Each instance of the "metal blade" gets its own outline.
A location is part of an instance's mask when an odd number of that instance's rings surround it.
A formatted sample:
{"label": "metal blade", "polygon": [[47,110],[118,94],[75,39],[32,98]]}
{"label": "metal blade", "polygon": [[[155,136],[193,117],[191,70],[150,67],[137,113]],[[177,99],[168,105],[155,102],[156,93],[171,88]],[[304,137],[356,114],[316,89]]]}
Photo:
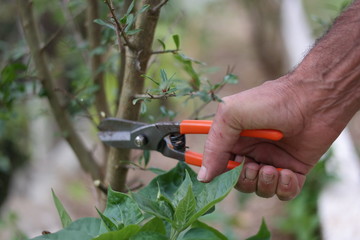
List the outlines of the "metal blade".
{"label": "metal blade", "polygon": [[101,141],[106,144],[117,148],[134,148],[134,145],[132,141],[131,140],[131,133],[127,131],[101,131],[103,132],[99,132],[98,135]]}

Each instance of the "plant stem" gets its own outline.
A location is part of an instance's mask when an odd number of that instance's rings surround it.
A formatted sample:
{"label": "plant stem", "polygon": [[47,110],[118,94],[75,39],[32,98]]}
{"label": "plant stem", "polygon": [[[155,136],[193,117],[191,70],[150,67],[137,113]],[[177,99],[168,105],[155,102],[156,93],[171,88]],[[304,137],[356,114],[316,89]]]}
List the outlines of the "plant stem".
{"label": "plant stem", "polygon": [[170,240],[177,240],[178,237],[180,233],[180,231],[178,231],[172,227],[171,230],[170,236]]}
{"label": "plant stem", "polygon": [[[117,118],[132,120],[138,120],[139,114],[140,104],[133,105],[132,103],[135,94],[141,93],[143,90],[144,80],[142,76],[146,73],[148,62],[152,52],[152,44],[156,27],[160,12],[160,8],[156,11],[147,11],[139,15],[136,28],[143,29],[131,38],[131,49],[127,44],[127,50],[128,50],[126,62],[126,72],[119,102],[119,106],[116,115]],[[118,149],[112,148],[109,153],[106,172],[106,183],[109,183],[113,190],[125,192],[126,190],[126,180],[128,169],[127,165],[121,162],[131,160],[130,155],[130,150],[126,149]],[[158,5],[161,2],[158,0],[145,0],[143,4],[149,4],[151,9]]]}

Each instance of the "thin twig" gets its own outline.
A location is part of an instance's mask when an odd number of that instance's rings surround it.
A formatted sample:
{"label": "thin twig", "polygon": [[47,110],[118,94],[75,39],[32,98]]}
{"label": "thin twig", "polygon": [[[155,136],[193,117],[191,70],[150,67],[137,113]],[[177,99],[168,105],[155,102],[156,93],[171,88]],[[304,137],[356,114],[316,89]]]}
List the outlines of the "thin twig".
{"label": "thin twig", "polygon": [[177,49],[173,49],[175,50],[165,50],[157,51],[153,51],[152,54],[162,54],[171,53],[175,54],[179,52],[177,51],[181,51]]}
{"label": "thin twig", "polygon": [[122,26],[121,25],[116,16],[114,7],[113,6],[112,0],[105,0],[104,2],[106,3],[109,9],[112,18],[115,23],[116,27],[116,31],[118,35],[119,48],[122,45],[121,40],[121,36],[127,46],[131,49],[135,49],[134,48],[127,37]]}
{"label": "thin twig", "polygon": [[156,12],[157,11],[165,5],[169,0],[164,0],[161,2],[156,6],[152,9],[152,12]]}
{"label": "thin twig", "polygon": [[167,99],[169,97],[175,97],[177,96],[176,93],[172,92],[173,93],[167,93],[163,95],[153,95],[149,93],[143,94],[137,94],[133,97],[135,98],[150,99]]}

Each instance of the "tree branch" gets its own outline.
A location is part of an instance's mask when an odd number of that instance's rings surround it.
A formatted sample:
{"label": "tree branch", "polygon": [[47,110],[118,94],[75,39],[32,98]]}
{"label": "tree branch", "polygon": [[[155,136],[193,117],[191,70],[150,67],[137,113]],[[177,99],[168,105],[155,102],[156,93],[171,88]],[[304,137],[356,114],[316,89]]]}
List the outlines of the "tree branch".
{"label": "tree branch", "polygon": [[[142,76],[146,73],[148,62],[152,52],[152,46],[155,30],[159,16],[160,10],[154,11],[146,11],[138,16],[136,29],[143,29],[132,37],[131,45],[132,47],[127,55],[127,69],[119,102],[119,105],[116,117],[131,120],[138,120],[140,107],[140,104],[133,105],[132,103],[134,95],[143,91],[144,81]],[[108,161],[106,175],[106,181],[115,191],[127,191],[126,184],[126,178],[128,170],[127,165],[120,162],[131,160],[130,150],[126,149],[118,149],[112,148],[110,151]],[[149,4],[151,9],[159,5],[160,0],[145,0],[143,4]]]}
{"label": "tree branch", "polygon": [[155,12],[160,10],[169,0],[163,0],[163,1],[158,4],[158,5],[153,8],[152,9],[151,11]]}
{"label": "tree branch", "polygon": [[[105,116],[111,116],[109,108],[107,101],[106,96],[103,71],[99,71],[100,67],[102,63],[102,59],[101,55],[97,54],[90,54],[90,62],[91,74],[93,81],[99,88],[96,93],[95,98],[96,99],[95,104],[98,113],[105,113]],[[95,19],[99,18],[99,14],[98,10],[99,8],[98,4],[98,0],[88,0],[87,15],[87,31],[90,51],[92,51],[101,45],[101,26],[93,22]]]}
{"label": "tree branch", "polygon": [[160,54],[173,53],[174,54],[179,52],[177,51],[181,51],[177,49],[173,49],[175,50],[167,50],[157,51],[153,51],[152,54]]}
{"label": "tree branch", "polygon": [[59,97],[54,91],[55,87],[53,77],[50,73],[45,55],[40,46],[40,40],[34,19],[32,4],[32,0],[17,0],[19,13],[21,18],[21,22],[26,40],[32,56],[37,71],[37,75],[43,86],[46,91],[51,108],[59,127],[64,134],[67,141],[75,153],[83,169],[91,175],[94,180],[102,178],[98,167],[91,153],[86,148],[80,137],[76,131],[67,112],[65,112],[61,104]]}

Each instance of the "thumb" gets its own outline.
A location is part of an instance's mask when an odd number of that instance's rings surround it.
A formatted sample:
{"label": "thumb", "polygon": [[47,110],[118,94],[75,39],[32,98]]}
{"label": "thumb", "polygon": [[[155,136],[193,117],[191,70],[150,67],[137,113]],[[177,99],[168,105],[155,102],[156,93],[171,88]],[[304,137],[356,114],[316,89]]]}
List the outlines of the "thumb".
{"label": "thumb", "polygon": [[226,171],[227,163],[231,159],[232,155],[232,151],[233,147],[239,138],[239,134],[241,131],[240,127],[238,128],[234,128],[234,122],[236,122],[236,117],[231,110],[235,107],[235,103],[234,98],[230,96],[224,98],[222,103],[220,103],[212,125],[206,141],[202,166],[198,174],[198,180],[204,182],[208,182],[218,175]]}

